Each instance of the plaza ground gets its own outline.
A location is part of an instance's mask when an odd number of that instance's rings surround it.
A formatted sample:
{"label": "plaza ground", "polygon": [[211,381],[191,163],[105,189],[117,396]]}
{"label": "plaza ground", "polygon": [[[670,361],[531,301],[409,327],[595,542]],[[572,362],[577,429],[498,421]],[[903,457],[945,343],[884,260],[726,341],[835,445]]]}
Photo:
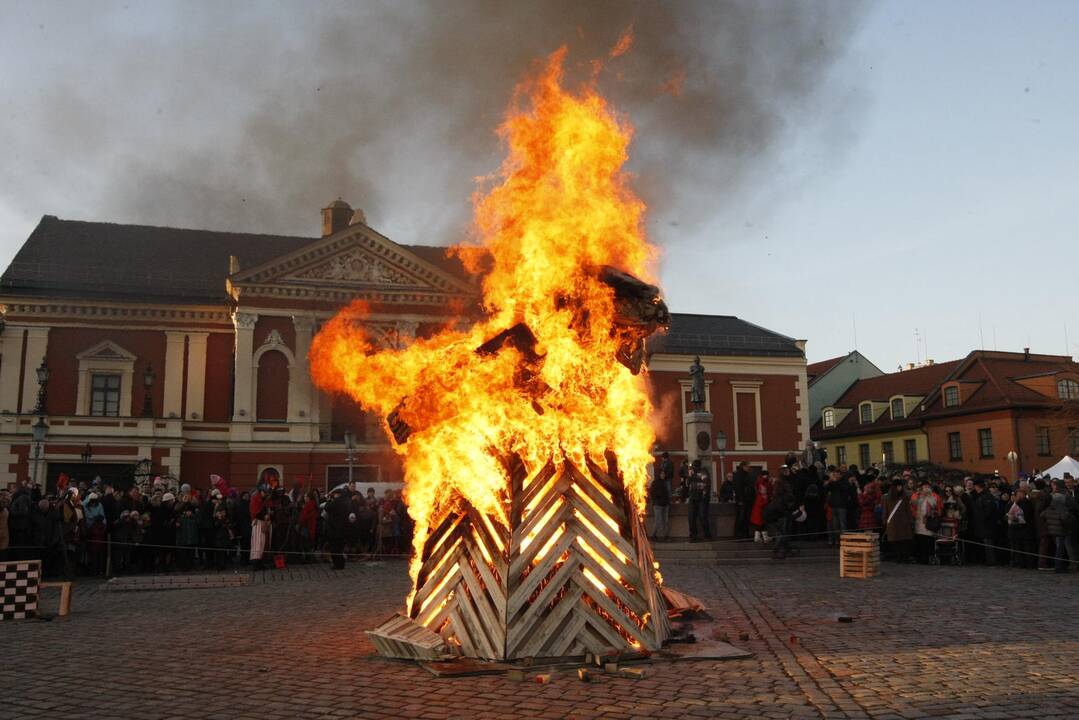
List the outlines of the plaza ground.
{"label": "plaza ground", "polygon": [[[305,718],[777,718],[1077,718],[1079,708],[1079,576],[992,568],[885,566],[883,576],[866,581],[842,579],[831,562],[754,563],[725,566],[672,565],[663,569],[668,584],[701,597],[734,638],[748,632],[749,641],[734,643],[756,653],[745,660],[654,662],[642,681],[604,676],[587,685],[568,672],[557,674],[549,685],[514,682],[501,675],[438,680],[419,666],[377,658],[362,632],[399,610],[409,585],[404,561],[352,565],[339,574],[319,566],[264,573],[242,588],[113,593],[94,583],[79,583],[68,619],[0,624],[0,718],[280,719]],[[850,624],[835,621],[840,613],[854,617]],[[44,610],[56,608],[51,595]]]}

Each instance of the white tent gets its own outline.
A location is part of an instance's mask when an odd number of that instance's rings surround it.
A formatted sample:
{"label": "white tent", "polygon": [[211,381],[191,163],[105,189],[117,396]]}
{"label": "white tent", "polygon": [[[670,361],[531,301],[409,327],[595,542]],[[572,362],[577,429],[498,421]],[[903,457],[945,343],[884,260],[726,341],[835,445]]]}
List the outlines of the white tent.
{"label": "white tent", "polygon": [[1042,472],[1042,476],[1047,475],[1055,479],[1062,479],[1065,473],[1070,473],[1073,478],[1079,478],[1079,462],[1070,456],[1066,455],[1056,464]]}

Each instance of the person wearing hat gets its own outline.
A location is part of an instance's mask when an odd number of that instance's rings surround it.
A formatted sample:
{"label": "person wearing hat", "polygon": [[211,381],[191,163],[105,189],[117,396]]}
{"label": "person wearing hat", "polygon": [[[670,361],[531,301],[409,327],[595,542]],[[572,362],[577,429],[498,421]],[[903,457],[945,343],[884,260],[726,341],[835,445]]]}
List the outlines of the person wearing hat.
{"label": "person wearing hat", "polygon": [[997,530],[998,513],[997,500],[987,491],[985,479],[980,477],[973,480],[974,495],[970,520],[970,531],[974,542],[978,544],[977,548],[974,552],[975,557],[982,559],[986,565],[994,565],[996,561],[995,549]]}
{"label": "person wearing hat", "polygon": [[767,469],[761,469],[755,482],[753,507],[750,514],[750,526],[754,533],[754,542],[769,542],[764,515],[764,510],[771,497],[771,480]]}
{"label": "person wearing hat", "polygon": [[889,491],[882,499],[882,510],[884,530],[888,545],[892,552],[892,559],[901,563],[909,561],[911,554],[911,547],[913,540],[913,516],[911,506],[911,498],[905,489],[906,483],[902,477],[897,476],[892,479]]}

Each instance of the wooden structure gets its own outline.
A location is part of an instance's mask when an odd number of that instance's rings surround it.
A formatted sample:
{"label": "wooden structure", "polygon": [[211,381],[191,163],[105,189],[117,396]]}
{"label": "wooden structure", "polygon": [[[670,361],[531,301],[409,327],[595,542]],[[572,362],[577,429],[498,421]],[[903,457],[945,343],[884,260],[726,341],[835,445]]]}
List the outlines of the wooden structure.
{"label": "wooden structure", "polygon": [[441,636],[401,614],[396,614],[377,628],[366,633],[381,655],[394,658],[424,660],[438,660],[447,654],[446,642]]}
{"label": "wooden structure", "polygon": [[510,525],[480,513],[464,501],[429,532],[423,547],[409,617],[440,635],[464,655],[492,660],[574,656],[616,650],[657,650],[671,631],[654,558],[641,520],[625,490],[613,455],[608,454],[605,469],[590,461],[581,469],[567,459],[529,470],[516,454],[503,459],[510,482],[503,504]]}
{"label": "wooden structure", "polygon": [[60,589],[60,598],[58,614],[60,617],[67,616],[70,612],[72,592],[72,582],[68,581],[57,581],[53,582],[43,582],[39,585],[42,590],[49,589]]}
{"label": "wooden structure", "polygon": [[879,535],[875,533],[843,533],[840,537],[840,576],[864,579],[879,575],[880,557]]}

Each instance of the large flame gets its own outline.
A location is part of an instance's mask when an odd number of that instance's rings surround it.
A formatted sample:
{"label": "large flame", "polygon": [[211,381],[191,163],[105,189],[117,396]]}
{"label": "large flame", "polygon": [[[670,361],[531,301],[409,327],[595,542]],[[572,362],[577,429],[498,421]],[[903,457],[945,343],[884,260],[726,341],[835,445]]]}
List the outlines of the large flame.
{"label": "large flame", "polygon": [[[405,469],[405,496],[416,525],[416,547],[461,498],[498,522],[508,523],[503,503],[509,480],[496,452],[516,451],[530,468],[565,457],[584,468],[586,455],[601,463],[605,450],[616,453],[631,500],[643,509],[654,434],[649,422],[651,408],[643,379],[615,360],[622,337],[615,331],[616,298],[611,286],[598,278],[596,269],[608,265],[639,277],[649,278],[657,253],[646,241],[641,226],[645,205],[630,189],[624,167],[632,131],[590,84],[574,93],[562,86],[564,48],[517,88],[513,105],[499,132],[509,149],[494,187],[476,201],[475,216],[481,247],[464,247],[459,252],[476,273],[483,264],[483,318],[466,330],[447,329],[400,349],[380,349],[362,325],[367,306],[356,302],[337,315],[316,336],[310,352],[313,379],[323,389],[346,392],[366,410],[383,418],[394,412],[412,431],[406,442],[393,443]],[[476,353],[478,346],[521,322],[535,335],[535,347],[507,341],[496,352]]]}

